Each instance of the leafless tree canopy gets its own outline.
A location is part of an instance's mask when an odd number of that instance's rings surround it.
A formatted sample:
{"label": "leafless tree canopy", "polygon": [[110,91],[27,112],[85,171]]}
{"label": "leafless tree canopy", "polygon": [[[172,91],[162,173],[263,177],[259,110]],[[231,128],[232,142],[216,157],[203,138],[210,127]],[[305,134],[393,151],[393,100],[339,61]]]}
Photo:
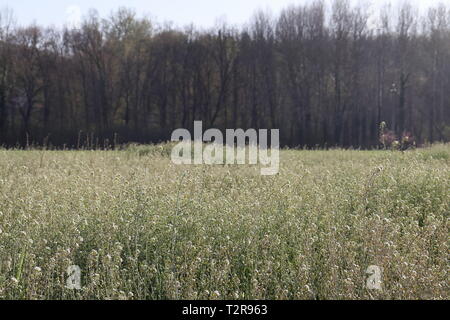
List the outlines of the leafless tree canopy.
{"label": "leafless tree canopy", "polygon": [[146,18],[140,18],[130,9],[120,9],[107,19],[101,19],[92,11],[79,28],[56,30],[36,26],[16,27],[10,11],[0,13],[0,143],[11,145],[46,141],[56,145],[75,146],[80,137],[94,136],[101,141],[117,139],[121,142],[155,142],[169,138],[172,130],[182,127],[192,128],[194,120],[202,120],[205,126],[220,128],[280,128],[282,144],[293,146],[317,146],[372,147],[378,145],[379,125],[384,120],[397,135],[410,131],[419,142],[450,140],[450,8],[441,5],[422,15],[407,3],[398,9],[386,7],[378,13],[369,12],[368,8],[350,6],[348,1],[338,0],[329,5],[321,0],[305,6],[289,6],[277,17],[265,12],[257,12],[245,27],[239,28],[222,23],[209,30],[200,30],[193,26],[180,29],[160,25]]}

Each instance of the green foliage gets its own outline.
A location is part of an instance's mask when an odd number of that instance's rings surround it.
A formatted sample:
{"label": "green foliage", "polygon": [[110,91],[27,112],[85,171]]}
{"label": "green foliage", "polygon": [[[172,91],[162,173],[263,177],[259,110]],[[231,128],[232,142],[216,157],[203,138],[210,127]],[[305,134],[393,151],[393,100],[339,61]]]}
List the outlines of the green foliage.
{"label": "green foliage", "polygon": [[450,151],[448,147],[445,145],[441,144],[439,145],[435,145],[431,148],[422,149],[420,152],[421,155],[424,160],[443,160],[448,162],[446,163],[450,162]]}
{"label": "green foliage", "polygon": [[124,150],[136,154],[141,157],[148,156],[156,156],[169,157],[171,156],[171,152],[174,145],[173,143],[164,143],[166,144],[150,145],[129,144],[124,147]]}
{"label": "green foliage", "polygon": [[[258,166],[179,166],[172,164],[169,155],[170,145],[141,146],[131,145],[121,151],[0,151],[0,299],[368,299],[448,299],[448,221],[450,209],[450,146],[443,145],[403,152],[366,151],[281,151],[280,175],[270,177],[261,176]],[[382,292],[364,289],[366,268],[371,265],[382,267]],[[82,290],[66,290],[67,267],[78,264],[82,271]]]}

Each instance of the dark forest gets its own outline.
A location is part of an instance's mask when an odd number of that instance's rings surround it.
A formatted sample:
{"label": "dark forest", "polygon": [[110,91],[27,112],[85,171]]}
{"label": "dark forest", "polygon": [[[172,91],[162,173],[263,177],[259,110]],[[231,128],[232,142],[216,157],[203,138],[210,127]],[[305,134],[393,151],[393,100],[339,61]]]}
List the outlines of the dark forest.
{"label": "dark forest", "polygon": [[330,4],[320,1],[304,6],[290,6],[277,15],[258,10],[245,26],[233,26],[219,21],[214,28],[200,29],[192,25],[183,28],[141,17],[131,9],[122,8],[104,19],[92,11],[78,28],[46,28],[34,25],[25,27],[16,25],[10,11],[3,10],[0,19],[0,144],[7,146],[23,146],[28,144],[76,147],[87,144],[101,146],[132,142],[147,143],[168,140],[173,130],[179,128],[192,128],[194,120],[203,120],[204,127],[225,128],[280,128],[281,144],[293,147],[335,147],[373,148],[379,146],[380,125],[383,121],[397,138],[408,132],[419,143],[450,141],[450,9],[442,5],[421,14],[407,3],[397,8],[386,7],[378,12],[337,0]]}

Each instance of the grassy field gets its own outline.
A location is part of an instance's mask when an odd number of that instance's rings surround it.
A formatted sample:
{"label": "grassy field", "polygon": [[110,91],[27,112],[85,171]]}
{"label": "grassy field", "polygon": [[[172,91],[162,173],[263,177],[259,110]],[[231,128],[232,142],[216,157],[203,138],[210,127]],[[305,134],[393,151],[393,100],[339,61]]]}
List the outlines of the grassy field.
{"label": "grassy field", "polygon": [[[121,151],[0,151],[0,299],[419,299],[449,299],[449,280],[450,146],[442,145],[407,152],[375,151],[281,151],[280,175],[260,176],[259,166],[177,166],[170,162],[170,145],[134,147]],[[382,291],[366,289],[367,269],[371,264],[381,267]],[[71,264],[81,267],[81,290],[66,289],[67,269]]]}

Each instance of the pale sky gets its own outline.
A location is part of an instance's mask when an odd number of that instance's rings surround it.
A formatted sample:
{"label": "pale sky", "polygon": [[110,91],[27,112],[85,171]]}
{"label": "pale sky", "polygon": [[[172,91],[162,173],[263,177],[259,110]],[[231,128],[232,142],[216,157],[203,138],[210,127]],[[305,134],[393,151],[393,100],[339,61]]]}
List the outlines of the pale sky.
{"label": "pale sky", "polygon": [[[248,21],[252,14],[258,9],[270,9],[274,14],[290,4],[306,3],[313,0],[36,0],[0,0],[0,9],[7,7],[12,9],[19,24],[26,25],[35,22],[40,25],[48,26],[52,25],[57,26],[76,23],[88,12],[90,8],[95,8],[99,13],[101,17],[106,17],[114,10],[120,7],[134,8],[139,15],[146,14],[160,22],[169,21],[180,27],[191,23],[205,28],[213,26],[217,18],[224,19],[230,24],[236,24],[240,25]],[[382,2],[390,2],[395,6],[400,2],[407,1],[423,9],[431,5],[442,3],[450,5],[450,0],[362,0],[371,4],[375,10]],[[325,0],[326,3],[331,3],[331,0]]]}

